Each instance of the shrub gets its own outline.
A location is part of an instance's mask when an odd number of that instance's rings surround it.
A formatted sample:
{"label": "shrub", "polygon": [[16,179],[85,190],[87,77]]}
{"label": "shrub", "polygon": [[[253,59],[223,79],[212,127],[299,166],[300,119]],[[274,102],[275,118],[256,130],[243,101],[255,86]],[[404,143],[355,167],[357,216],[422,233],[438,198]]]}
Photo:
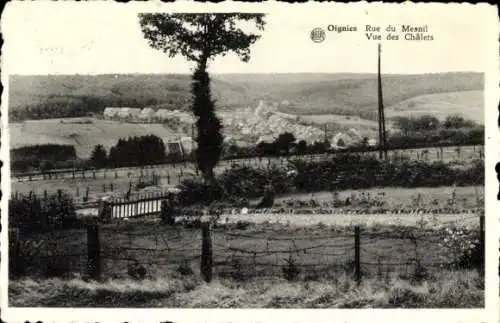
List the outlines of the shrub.
{"label": "shrub", "polygon": [[298,278],[301,271],[299,267],[294,259],[290,253],[289,259],[285,259],[286,263],[282,268],[282,271],[284,276],[286,280],[291,281],[296,281]]}
{"label": "shrub", "polygon": [[19,228],[22,233],[42,232],[47,230],[62,229],[69,226],[68,224],[78,222],[74,220],[76,215],[73,199],[67,194],[60,191],[55,194],[46,194],[42,197],[33,194],[18,196],[9,200],[9,222],[11,227]]}
{"label": "shrub", "polygon": [[449,250],[452,257],[452,265],[453,265],[459,268],[474,268],[478,269],[484,267],[484,248],[483,250],[484,240],[482,243],[480,240],[479,232],[471,232],[466,230],[460,229],[447,228],[444,232],[444,237],[441,244]]}
{"label": "shrub", "polygon": [[[218,179],[222,186],[235,198],[255,198],[264,196],[266,188],[269,184],[276,195],[294,192],[312,192],[324,190],[334,191],[344,189],[360,189],[378,186],[391,187],[432,187],[457,185],[461,186],[470,185],[484,184],[484,162],[480,160],[474,161],[470,167],[455,168],[448,164],[439,161],[430,163],[425,161],[395,160],[388,164],[371,156],[347,153],[334,156],[331,160],[319,161],[310,161],[302,160],[290,162],[295,171],[291,172],[282,167],[274,166],[262,169],[240,166],[234,166],[224,171]],[[182,205],[190,205],[196,203],[209,204],[220,199],[222,195],[221,188],[193,180],[183,180],[184,191],[181,195]],[[373,206],[380,206],[376,199],[367,198],[361,202]],[[285,205],[294,206],[302,202],[286,201]]]}
{"label": "shrub", "polygon": [[184,261],[180,263],[177,269],[178,274],[179,273],[183,276],[190,276],[194,275],[194,272],[191,267],[188,261]]}

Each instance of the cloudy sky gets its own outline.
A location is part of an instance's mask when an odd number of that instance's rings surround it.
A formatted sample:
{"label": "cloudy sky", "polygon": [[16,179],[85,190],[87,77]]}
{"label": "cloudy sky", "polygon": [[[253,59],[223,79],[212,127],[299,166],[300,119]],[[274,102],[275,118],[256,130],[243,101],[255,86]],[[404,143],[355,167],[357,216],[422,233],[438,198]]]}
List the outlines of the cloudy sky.
{"label": "cloudy sky", "polygon": [[[249,63],[242,63],[234,54],[218,59],[209,67],[212,73],[313,72],[376,72],[376,60],[377,42],[367,40],[364,31],[367,24],[379,25],[384,30],[389,24],[400,28],[400,24],[428,25],[429,34],[433,36],[434,41],[382,41],[384,73],[425,73],[455,71],[485,71],[487,46],[498,39],[490,25],[495,22],[495,13],[487,15],[487,6],[457,5],[411,5],[321,4],[278,5],[274,4],[242,4],[230,6],[179,3],[162,5],[152,3],[126,4],[97,2],[77,3],[60,2],[18,3],[11,2],[2,17],[2,30],[5,40],[3,68],[10,74],[92,74],[115,73],[189,73],[192,65],[181,57],[172,59],[160,52],[150,48],[142,36],[138,22],[137,13],[157,11],[249,11],[266,13],[267,26],[261,38],[252,48],[252,55]],[[326,40],[321,43],[313,43],[309,37],[310,31],[316,27],[327,28],[328,24],[356,26],[358,32],[344,33],[328,32]]]}

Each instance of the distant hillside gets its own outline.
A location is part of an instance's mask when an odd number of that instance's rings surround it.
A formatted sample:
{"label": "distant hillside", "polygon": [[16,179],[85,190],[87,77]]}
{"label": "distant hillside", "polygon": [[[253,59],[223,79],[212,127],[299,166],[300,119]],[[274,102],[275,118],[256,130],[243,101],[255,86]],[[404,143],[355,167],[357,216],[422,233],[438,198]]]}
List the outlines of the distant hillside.
{"label": "distant hillside", "polygon": [[476,91],[448,92],[422,95],[413,97],[386,108],[386,115],[388,118],[396,116],[419,116],[425,114],[431,114],[442,120],[451,115],[461,114],[466,118],[475,121],[480,124],[484,124],[484,91]]}
{"label": "distant hillside", "polygon": [[[58,117],[73,117],[86,115],[90,112],[101,112],[106,106],[161,107],[172,109],[188,109],[191,100],[189,75],[122,75],[22,76],[12,76],[10,80],[10,111],[12,120]],[[219,108],[256,107],[260,99],[282,102],[286,99],[290,104],[279,109],[284,112],[305,115],[324,114],[359,115],[366,119],[374,119],[377,101],[377,83],[375,74],[305,74],[233,74],[213,75],[212,91]],[[387,107],[416,96],[439,93],[484,90],[483,73],[443,73],[420,75],[383,75],[384,100]]]}

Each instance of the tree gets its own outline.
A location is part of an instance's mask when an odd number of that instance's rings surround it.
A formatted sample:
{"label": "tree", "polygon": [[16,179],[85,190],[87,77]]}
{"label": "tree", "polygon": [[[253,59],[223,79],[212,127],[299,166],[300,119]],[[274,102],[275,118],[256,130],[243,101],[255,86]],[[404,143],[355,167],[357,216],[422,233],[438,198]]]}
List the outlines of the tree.
{"label": "tree", "polygon": [[215,102],[211,99],[210,86],[210,79],[207,71],[209,62],[218,56],[224,56],[228,53],[233,52],[244,62],[248,62],[250,58],[250,46],[259,39],[260,35],[244,31],[238,26],[239,22],[254,24],[259,32],[264,29],[264,14],[225,13],[217,14],[180,14],[148,13],[139,15],[139,20],[142,32],[151,47],[164,52],[171,57],[182,56],[196,64],[192,78],[192,90],[193,98],[192,111],[197,118],[196,125],[198,131],[196,157],[197,164],[205,179],[219,186],[214,176],[213,169],[219,160],[222,151],[223,137],[221,133],[222,127],[220,120],[215,115]]}
{"label": "tree", "polygon": [[466,120],[463,116],[459,115],[450,115],[452,116],[447,116],[444,122],[443,121],[443,126],[448,129],[473,128],[477,126],[477,125],[474,121],[468,120]]}
{"label": "tree", "polygon": [[280,134],[277,139],[276,137],[275,144],[277,150],[277,154],[283,152],[288,155],[291,144],[295,142],[296,140],[295,136],[292,133],[286,132],[282,134]]}
{"label": "tree", "polygon": [[410,118],[406,117],[395,117],[393,120],[394,124],[396,128],[400,129],[403,135],[408,136],[409,133],[414,130],[413,125]]}
{"label": "tree", "polygon": [[92,165],[97,168],[101,168],[106,167],[107,163],[107,153],[103,146],[99,144],[95,146],[92,152],[90,160]]}
{"label": "tree", "polygon": [[305,154],[307,150],[307,142],[304,140],[300,140],[297,145],[297,153],[303,155],[301,154]]}

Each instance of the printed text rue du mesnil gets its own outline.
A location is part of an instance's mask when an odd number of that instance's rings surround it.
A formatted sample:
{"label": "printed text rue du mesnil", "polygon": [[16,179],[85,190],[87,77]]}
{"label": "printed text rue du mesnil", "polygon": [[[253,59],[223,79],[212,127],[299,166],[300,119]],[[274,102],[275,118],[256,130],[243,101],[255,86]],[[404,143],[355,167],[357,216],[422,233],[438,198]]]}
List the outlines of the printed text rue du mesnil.
{"label": "printed text rue du mesnil", "polygon": [[429,29],[427,25],[418,26],[406,25],[401,25],[397,26],[393,25],[387,25],[384,29],[379,26],[373,25],[365,25],[365,35],[368,40],[373,40],[377,41],[384,40],[399,40],[401,39],[413,41],[430,41],[434,40],[433,35],[429,34]]}

